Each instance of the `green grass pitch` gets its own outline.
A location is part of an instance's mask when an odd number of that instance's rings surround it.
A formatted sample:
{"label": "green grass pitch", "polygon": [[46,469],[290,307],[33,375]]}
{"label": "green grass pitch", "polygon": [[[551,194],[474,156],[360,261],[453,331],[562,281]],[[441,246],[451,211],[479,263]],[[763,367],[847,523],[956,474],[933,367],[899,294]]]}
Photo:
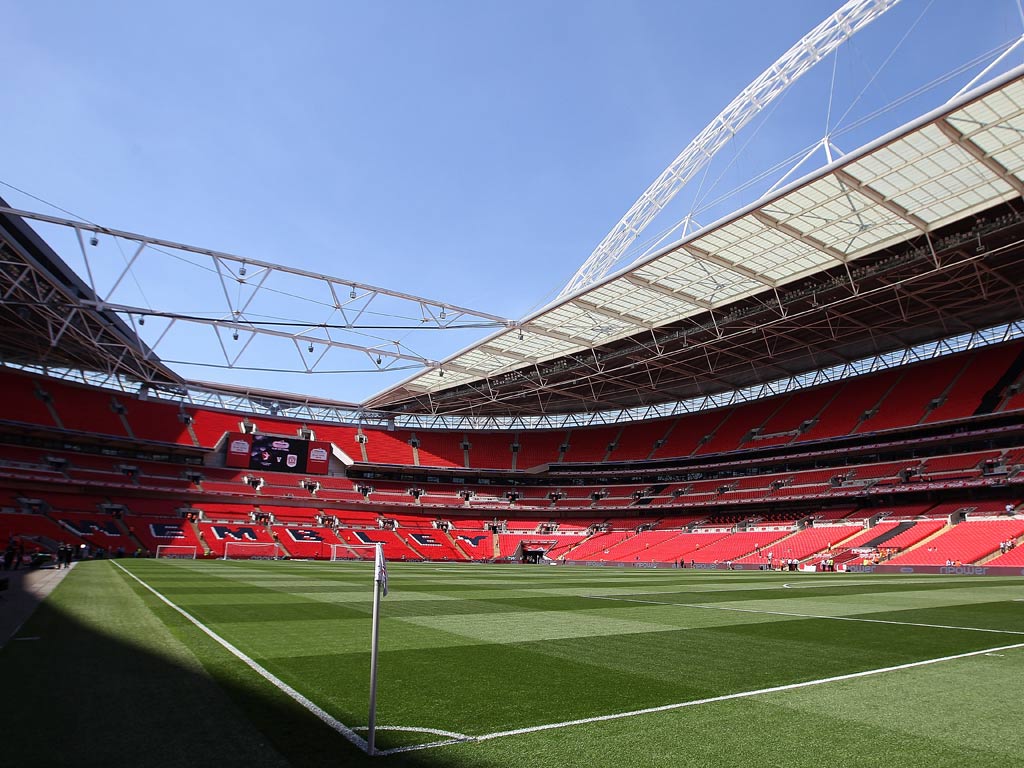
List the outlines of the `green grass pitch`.
{"label": "green grass pitch", "polygon": [[[1024,579],[974,577],[771,574],[504,565],[390,563],[390,593],[381,603],[377,746],[386,753],[372,758],[274,685],[279,680],[361,738],[367,722],[372,571],[369,563],[127,561],[79,564],[0,655],[0,675],[22,698],[4,705],[7,755],[44,764],[232,765],[557,766],[1000,766],[1024,765]],[[144,585],[154,590],[269,673],[268,681]]]}

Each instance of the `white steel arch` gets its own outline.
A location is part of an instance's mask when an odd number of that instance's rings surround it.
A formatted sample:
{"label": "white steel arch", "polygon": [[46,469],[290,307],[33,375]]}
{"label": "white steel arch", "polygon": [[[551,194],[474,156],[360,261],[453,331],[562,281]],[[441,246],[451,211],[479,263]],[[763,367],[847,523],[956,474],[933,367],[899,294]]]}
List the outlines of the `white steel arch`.
{"label": "white steel arch", "polygon": [[850,0],[808,33],[749,85],[706,126],[648,188],[596,248],[559,294],[559,299],[595,283],[610,272],[638,236],[661,212],[689,180],[708,163],[719,150],[761,111],[787,90],[789,86],[861,29],[896,5],[900,0]]}

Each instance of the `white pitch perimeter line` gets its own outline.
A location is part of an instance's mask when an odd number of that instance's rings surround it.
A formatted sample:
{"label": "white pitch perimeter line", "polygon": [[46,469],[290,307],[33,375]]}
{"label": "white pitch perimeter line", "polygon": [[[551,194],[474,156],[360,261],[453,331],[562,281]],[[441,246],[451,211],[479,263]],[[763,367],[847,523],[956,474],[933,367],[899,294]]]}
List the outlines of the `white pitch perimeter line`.
{"label": "white pitch perimeter line", "polygon": [[369,749],[367,742],[350,728],[335,718],[299,692],[264,668],[243,652],[207,627],[197,619],[115,561],[112,563],[164,603],[182,615],[204,633],[243,662],[262,677],[310,712],[335,731],[365,752]]}
{"label": "white pitch perimeter line", "polygon": [[1003,630],[987,628],[966,627],[953,625],[944,625],[842,616],[833,616],[774,611],[704,604],[690,604],[660,601],[644,600],[613,596],[585,595],[584,597],[590,599],[615,601],[644,604],[712,610],[781,616],[800,618],[856,622],[955,630],[1014,635],[1024,635],[1024,631]]}
{"label": "white pitch perimeter line", "polygon": [[1014,644],[898,665],[797,683],[789,684],[660,706],[631,711],[498,732],[476,736],[474,741],[482,741],[543,731],[614,720],[674,710],[701,705],[811,687],[925,666],[1002,651],[1024,648],[1024,643]]}
{"label": "white pitch perimeter line", "polygon": [[[388,749],[375,751],[376,756],[383,756],[444,746],[475,741],[475,737],[464,734],[432,728],[396,726],[377,726],[376,731],[388,731],[424,733],[446,737],[442,740],[427,743],[407,745]],[[366,726],[354,729],[360,731],[369,730]]]}

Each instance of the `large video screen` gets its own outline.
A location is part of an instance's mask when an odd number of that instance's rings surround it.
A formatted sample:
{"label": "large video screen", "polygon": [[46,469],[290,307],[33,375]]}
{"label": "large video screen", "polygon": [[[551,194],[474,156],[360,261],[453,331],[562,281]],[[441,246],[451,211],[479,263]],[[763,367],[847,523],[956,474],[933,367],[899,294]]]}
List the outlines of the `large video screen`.
{"label": "large video screen", "polygon": [[281,472],[325,474],[328,470],[329,443],[317,441],[313,442],[297,438],[262,434],[250,435],[238,433],[229,434],[226,462],[228,466],[256,470]]}
{"label": "large video screen", "polygon": [[304,473],[306,469],[306,461],[308,450],[308,441],[304,440],[264,435],[254,435],[251,443],[249,468],[275,471]]}

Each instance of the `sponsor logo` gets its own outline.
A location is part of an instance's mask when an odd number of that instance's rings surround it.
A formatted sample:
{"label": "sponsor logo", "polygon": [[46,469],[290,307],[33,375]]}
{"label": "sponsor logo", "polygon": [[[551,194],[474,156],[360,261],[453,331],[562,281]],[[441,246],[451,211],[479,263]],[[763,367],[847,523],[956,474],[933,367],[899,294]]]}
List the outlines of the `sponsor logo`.
{"label": "sponsor logo", "polygon": [[910,573],[914,573],[914,568],[905,566],[900,568],[900,573],[904,573],[908,574]]}
{"label": "sponsor logo", "polygon": [[180,525],[176,523],[152,523],[150,526],[151,533],[156,538],[162,538],[173,539],[184,538],[184,534]]}
{"label": "sponsor logo", "polygon": [[353,535],[362,543],[368,544],[385,543],[384,541],[379,541],[373,538],[367,533],[363,531],[353,531]]}
{"label": "sponsor logo", "polygon": [[949,575],[985,575],[987,571],[987,567],[969,566],[944,566],[938,569],[940,574]]}
{"label": "sponsor logo", "polygon": [[315,529],[299,528],[287,528],[287,532],[295,542],[322,542],[323,538]]}
{"label": "sponsor logo", "polygon": [[235,527],[220,525],[213,525],[212,530],[215,537],[219,540],[229,539],[235,541],[247,541],[258,542],[259,538],[254,528],[249,526]]}
{"label": "sponsor logo", "polygon": [[714,563],[695,563],[694,568],[698,570],[718,570],[718,565]]}
{"label": "sponsor logo", "polygon": [[234,454],[248,454],[249,450],[249,445],[247,441],[240,439],[236,439],[231,442],[229,448],[230,452]]}
{"label": "sponsor logo", "polygon": [[118,537],[122,535],[114,522],[108,521],[102,523],[92,520],[82,520],[76,521],[63,518],[59,521],[78,535],[103,534],[113,537]]}
{"label": "sponsor logo", "polygon": [[875,569],[875,566],[856,565],[846,565],[846,572],[861,573],[873,573]]}
{"label": "sponsor logo", "polygon": [[277,450],[285,451],[289,449],[290,445],[289,441],[283,440],[276,440],[271,443],[271,447]]}
{"label": "sponsor logo", "polygon": [[441,546],[440,542],[435,539],[431,534],[422,534],[414,533],[409,535],[417,544],[425,546]]}
{"label": "sponsor logo", "polygon": [[322,448],[315,448],[310,451],[309,455],[310,461],[326,461],[328,457],[326,449]]}

